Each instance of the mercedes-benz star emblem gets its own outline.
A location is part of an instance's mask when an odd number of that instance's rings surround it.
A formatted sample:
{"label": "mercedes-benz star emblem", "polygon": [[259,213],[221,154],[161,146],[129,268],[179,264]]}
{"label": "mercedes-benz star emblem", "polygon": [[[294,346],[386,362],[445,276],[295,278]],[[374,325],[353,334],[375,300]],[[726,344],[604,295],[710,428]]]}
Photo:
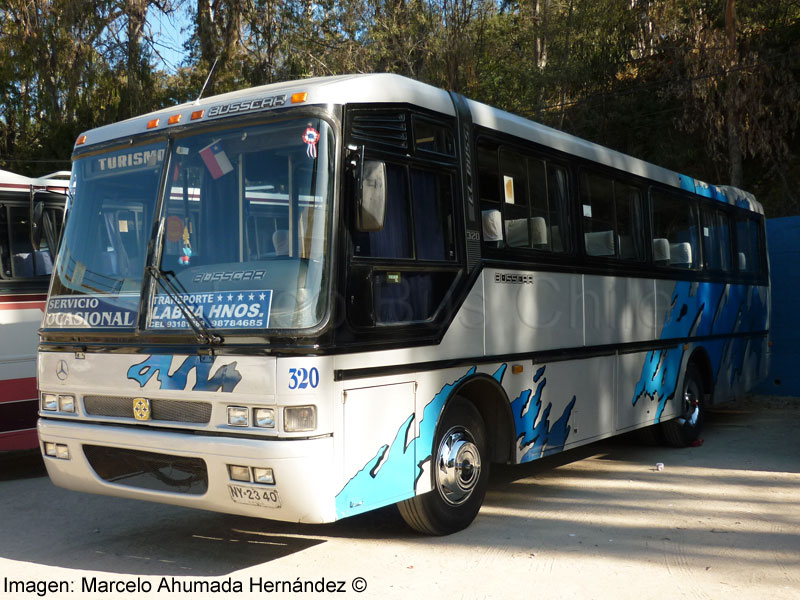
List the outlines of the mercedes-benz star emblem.
{"label": "mercedes-benz star emblem", "polygon": [[64,360],[60,360],[57,365],[56,374],[59,380],[66,380],[69,374],[69,370],[67,362]]}

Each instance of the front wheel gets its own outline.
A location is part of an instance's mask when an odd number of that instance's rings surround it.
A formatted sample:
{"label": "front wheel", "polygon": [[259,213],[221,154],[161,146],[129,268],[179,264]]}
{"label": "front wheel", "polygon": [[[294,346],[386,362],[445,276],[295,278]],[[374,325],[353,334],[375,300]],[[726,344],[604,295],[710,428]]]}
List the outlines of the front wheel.
{"label": "front wheel", "polygon": [[684,379],[681,401],[680,415],[676,418],[662,424],[662,432],[667,443],[676,447],[684,447],[688,446],[698,439],[704,422],[703,391],[702,379],[698,370],[691,362],[687,367]]}
{"label": "front wheel", "polygon": [[407,524],[419,532],[431,535],[446,535],[466,528],[474,519],[481,507],[488,483],[489,466],[487,448],[486,428],[480,413],[470,402],[461,397],[455,397],[447,406],[438,426],[432,450],[431,461],[433,491],[397,503],[400,512]]}

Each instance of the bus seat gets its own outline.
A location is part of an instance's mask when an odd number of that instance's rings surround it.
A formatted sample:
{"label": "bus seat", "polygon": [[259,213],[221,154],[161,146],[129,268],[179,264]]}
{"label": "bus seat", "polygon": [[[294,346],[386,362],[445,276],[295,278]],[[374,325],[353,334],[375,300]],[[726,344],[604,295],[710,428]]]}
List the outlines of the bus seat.
{"label": "bus seat", "polygon": [[540,248],[548,246],[547,223],[543,217],[533,217],[530,219],[531,229],[531,247],[535,248],[539,247]]}
{"label": "bus seat", "polygon": [[289,256],[289,231],[281,229],[274,232],[272,236],[272,242],[277,256]]}
{"label": "bus seat", "polygon": [[589,256],[612,256],[615,254],[613,237],[613,230],[585,233],[585,245],[586,251]]}
{"label": "bus seat", "polygon": [[559,226],[554,224],[551,228],[552,250],[558,252],[564,250]]}
{"label": "bus seat", "polygon": [[34,264],[32,255],[29,251],[25,253],[17,253],[13,255],[12,260],[13,260],[14,272],[15,277],[34,277]]}
{"label": "bus seat", "polygon": [[664,238],[657,238],[652,240],[653,259],[656,265],[667,266],[670,262],[670,245],[668,239]]}
{"label": "bus seat", "polygon": [[680,243],[670,244],[670,255],[669,264],[675,266],[687,268],[691,267],[693,262],[692,253],[692,248],[690,242],[678,242]]}
{"label": "bus seat", "polygon": [[739,251],[738,256],[738,270],[741,271],[746,271],[747,269],[747,261],[745,253]]}
{"label": "bus seat", "polygon": [[500,211],[496,209],[481,210],[482,220],[482,225],[484,241],[487,242],[496,244],[503,241],[502,219]]}
{"label": "bus seat", "polygon": [[510,247],[529,247],[528,218],[521,218],[519,219],[510,219],[505,222],[507,242]]}
{"label": "bus seat", "polygon": [[40,250],[34,252],[34,264],[36,275],[50,275],[52,272],[52,259],[48,250]]}
{"label": "bus seat", "polygon": [[633,259],[637,258],[637,253],[632,236],[623,235],[618,237],[618,241],[620,252],[620,258],[627,259]]}

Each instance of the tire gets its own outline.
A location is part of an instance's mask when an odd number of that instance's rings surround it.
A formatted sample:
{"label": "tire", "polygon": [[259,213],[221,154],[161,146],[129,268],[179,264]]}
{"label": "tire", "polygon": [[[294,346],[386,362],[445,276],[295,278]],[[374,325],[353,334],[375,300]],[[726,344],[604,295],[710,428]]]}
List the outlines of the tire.
{"label": "tire", "polygon": [[687,367],[682,388],[680,415],[676,418],[662,424],[662,432],[667,443],[675,447],[684,447],[688,446],[698,439],[704,422],[705,412],[703,398],[704,391],[700,372],[694,364],[690,363]]}
{"label": "tire", "polygon": [[397,504],[400,513],[409,526],[419,532],[430,535],[446,535],[464,529],[473,521],[481,506],[487,489],[489,473],[488,448],[486,427],[479,411],[466,399],[456,396],[446,407],[437,428],[431,456],[431,481],[433,489],[429,492],[414,497]]}

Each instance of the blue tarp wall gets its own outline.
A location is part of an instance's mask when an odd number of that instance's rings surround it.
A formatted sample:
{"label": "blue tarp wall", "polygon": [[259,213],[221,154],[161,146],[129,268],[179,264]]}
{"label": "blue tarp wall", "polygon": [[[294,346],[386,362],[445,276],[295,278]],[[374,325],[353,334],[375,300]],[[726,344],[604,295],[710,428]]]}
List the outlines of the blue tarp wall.
{"label": "blue tarp wall", "polygon": [[752,391],[759,393],[783,396],[800,396],[800,217],[767,219],[766,223],[771,285],[771,313],[770,338],[773,343],[768,377]]}

